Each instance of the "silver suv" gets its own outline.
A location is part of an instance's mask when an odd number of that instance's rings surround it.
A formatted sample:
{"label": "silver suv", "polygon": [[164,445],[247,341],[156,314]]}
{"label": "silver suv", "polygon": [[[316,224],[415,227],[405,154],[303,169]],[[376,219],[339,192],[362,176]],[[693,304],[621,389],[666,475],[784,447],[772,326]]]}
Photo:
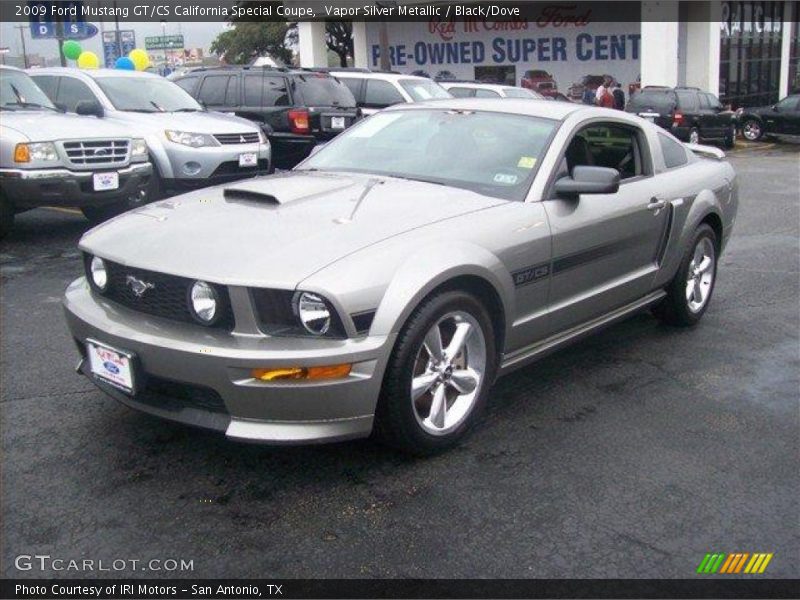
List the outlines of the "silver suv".
{"label": "silver suv", "polygon": [[126,129],[112,123],[60,112],[24,71],[10,67],[0,67],[0,206],[0,237],[7,235],[13,227],[15,213],[45,205],[79,206],[90,220],[100,220],[112,213],[134,206],[144,200],[151,171],[145,139],[131,136]]}
{"label": "silver suv", "polygon": [[155,74],[112,69],[82,70],[67,68],[44,68],[29,73],[56,105],[70,112],[90,114],[123,124],[133,133],[146,139],[154,169],[149,194],[151,201],[169,192],[195,188],[270,172],[270,146],[262,130],[250,121],[231,115],[208,111],[177,85]]}

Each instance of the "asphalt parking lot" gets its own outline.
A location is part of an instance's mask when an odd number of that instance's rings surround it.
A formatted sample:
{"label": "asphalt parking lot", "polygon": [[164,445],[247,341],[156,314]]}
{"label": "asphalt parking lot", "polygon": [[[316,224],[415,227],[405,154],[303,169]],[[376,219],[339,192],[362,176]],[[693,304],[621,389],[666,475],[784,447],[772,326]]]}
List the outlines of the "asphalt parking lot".
{"label": "asphalt parking lot", "polygon": [[72,371],[78,355],[64,325],[60,301],[64,287],[82,271],[76,241],[89,224],[75,213],[44,209],[19,216],[17,229],[0,247],[2,318],[2,577],[81,576],[92,573],[17,571],[13,559],[20,554],[43,554],[66,559],[192,559],[195,571],[184,573],[122,571],[119,575],[221,577],[475,577],[530,578],[691,577],[706,552],[772,552],[769,577],[800,577],[800,469],[800,342],[800,146],[743,145],[729,155],[741,180],[741,205],[735,233],[721,262],[715,297],[701,325],[693,330],[670,330],[645,313],[499,381],[482,425],[459,449],[431,459],[412,460],[367,441],[312,447],[271,448],[227,442],[222,436],[163,422],[118,405]]}

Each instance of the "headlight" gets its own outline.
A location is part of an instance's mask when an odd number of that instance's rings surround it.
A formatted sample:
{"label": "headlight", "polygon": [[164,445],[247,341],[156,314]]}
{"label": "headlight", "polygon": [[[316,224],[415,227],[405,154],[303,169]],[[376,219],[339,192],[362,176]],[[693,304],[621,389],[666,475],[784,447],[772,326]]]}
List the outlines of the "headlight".
{"label": "headlight", "polygon": [[262,129],[258,129],[259,143],[262,144],[269,144],[268,139],[265,133]]}
{"label": "headlight", "polygon": [[148,151],[146,143],[144,139],[138,138],[132,139],[131,150],[131,157],[139,157],[146,156]]}
{"label": "headlight", "polygon": [[58,160],[58,157],[55,146],[52,142],[41,142],[39,143],[33,143],[17,144],[15,148],[14,158],[15,162],[21,163],[28,162],[45,162]]}
{"label": "headlight", "polygon": [[171,141],[180,144],[192,147],[197,147],[214,146],[219,145],[213,137],[213,136],[207,134],[186,132],[171,130],[166,130],[164,135]]}
{"label": "headlight", "polygon": [[217,293],[212,286],[205,282],[201,281],[196,281],[192,286],[190,292],[190,307],[193,315],[203,324],[211,324],[214,320],[218,312],[219,299]]}
{"label": "headlight", "polygon": [[318,295],[306,292],[302,292],[296,297],[295,304],[296,313],[304,328],[310,333],[314,335],[323,335],[328,332],[331,324],[331,313],[324,299]]}
{"label": "headlight", "polygon": [[93,256],[90,261],[89,270],[92,283],[99,291],[104,292],[106,289],[108,282],[108,276],[105,262],[100,258],[96,256]]}

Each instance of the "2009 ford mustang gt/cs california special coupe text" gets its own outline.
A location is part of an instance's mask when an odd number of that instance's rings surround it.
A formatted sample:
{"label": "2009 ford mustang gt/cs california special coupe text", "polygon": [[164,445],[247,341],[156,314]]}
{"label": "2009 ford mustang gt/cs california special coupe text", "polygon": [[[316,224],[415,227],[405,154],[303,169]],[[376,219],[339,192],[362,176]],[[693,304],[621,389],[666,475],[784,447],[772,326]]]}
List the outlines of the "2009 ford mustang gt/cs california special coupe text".
{"label": "2009 ford mustang gt/cs california special coupe text", "polygon": [[69,327],[83,356],[78,369],[109,395],[130,406],[166,418],[226,432],[230,438],[271,443],[330,441],[376,434],[389,443],[417,454],[453,446],[470,429],[490,397],[495,378],[591,331],[648,306],[668,324],[694,326],[707,309],[714,287],[718,258],[729,239],[738,207],[736,175],[719,149],[682,144],[655,125],[619,111],[544,101],[449,99],[384,110],[343,133],[289,172],[197,191],[130,211],[88,232],[80,241],[87,273],[67,288],[65,306]]}

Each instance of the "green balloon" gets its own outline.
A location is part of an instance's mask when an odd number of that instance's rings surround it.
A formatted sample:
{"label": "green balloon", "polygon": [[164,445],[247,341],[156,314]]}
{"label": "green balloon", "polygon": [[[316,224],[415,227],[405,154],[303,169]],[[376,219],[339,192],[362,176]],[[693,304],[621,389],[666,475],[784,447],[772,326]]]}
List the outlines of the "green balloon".
{"label": "green balloon", "polygon": [[80,55],[82,51],[82,47],[77,41],[73,40],[66,40],[63,45],[63,53],[66,58],[72,60],[76,60]]}

